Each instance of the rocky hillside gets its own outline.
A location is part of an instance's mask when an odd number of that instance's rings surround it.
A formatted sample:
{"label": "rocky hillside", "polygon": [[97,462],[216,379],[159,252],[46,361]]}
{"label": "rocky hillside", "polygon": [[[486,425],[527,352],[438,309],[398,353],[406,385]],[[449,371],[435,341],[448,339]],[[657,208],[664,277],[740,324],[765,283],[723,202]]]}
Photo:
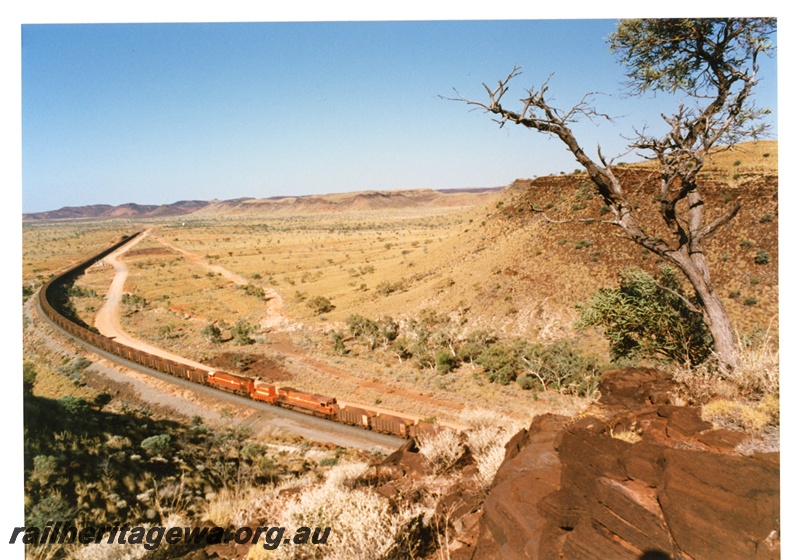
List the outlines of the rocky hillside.
{"label": "rocky hillside", "polygon": [[[607,211],[593,194],[586,174],[575,174],[516,180],[487,205],[462,212],[461,231],[438,244],[432,245],[423,260],[418,259],[412,272],[398,264],[393,277],[407,280],[405,289],[373,301],[351,301],[341,296],[341,309],[353,310],[370,317],[411,313],[416,309],[431,308],[444,312],[466,310],[467,330],[490,329],[508,336],[554,339],[582,336],[571,327],[577,316],[575,304],[589,299],[596,290],[617,285],[620,271],[631,266],[655,272],[666,263],[627,239],[622,238],[614,227],[596,223],[547,223],[533,208],[544,209],[553,218],[603,219]],[[778,183],[776,142],[753,142],[716,155],[701,179],[709,219],[727,210],[738,198],[743,208],[730,223],[715,233],[706,244],[708,261],[714,281],[736,328],[745,334],[755,328],[768,329],[777,340],[778,322]],[[648,230],[669,240],[669,234],[663,231],[652,187],[658,179],[652,167],[642,164],[617,168]]]}

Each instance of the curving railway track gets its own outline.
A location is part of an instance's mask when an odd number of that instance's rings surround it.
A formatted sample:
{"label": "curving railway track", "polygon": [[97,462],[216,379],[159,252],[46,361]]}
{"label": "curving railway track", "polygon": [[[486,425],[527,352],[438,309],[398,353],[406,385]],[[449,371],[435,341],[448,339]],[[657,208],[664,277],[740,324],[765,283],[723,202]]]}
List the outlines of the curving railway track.
{"label": "curving railway track", "polygon": [[242,376],[216,371],[203,365],[164,352],[158,349],[152,352],[126,344],[126,338],[105,336],[69,318],[60,309],[66,298],[66,288],[89,267],[128,244],[135,244],[145,235],[142,231],[126,237],[100,253],[52,278],[40,289],[37,299],[38,311],[53,327],[74,338],[92,351],[120,365],[140,371],[177,385],[256,410],[264,411],[290,424],[289,430],[314,439],[323,439],[339,445],[361,447],[372,445],[393,449],[402,444],[403,440],[437,428],[410,419],[344,406],[339,409],[335,399],[329,399],[334,408],[325,409],[326,414],[319,414],[320,406],[309,407],[305,397],[321,397],[299,393],[286,393],[288,388],[281,388],[285,396],[278,396],[278,390],[273,388],[268,399],[265,387],[258,392],[251,379],[246,390],[227,382],[228,378],[239,382]]}

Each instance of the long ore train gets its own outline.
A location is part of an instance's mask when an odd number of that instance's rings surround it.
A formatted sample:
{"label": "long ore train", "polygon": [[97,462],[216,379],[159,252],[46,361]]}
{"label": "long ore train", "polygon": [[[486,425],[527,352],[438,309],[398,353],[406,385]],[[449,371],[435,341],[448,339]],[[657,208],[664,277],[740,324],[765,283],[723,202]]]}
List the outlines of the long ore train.
{"label": "long ore train", "polygon": [[434,433],[441,428],[436,424],[353,406],[339,406],[336,398],[303,392],[289,387],[277,387],[253,377],[218,370],[199,368],[175,361],[124,345],[113,339],[94,332],[63,315],[53,303],[64,286],[84,273],[86,269],[142,233],[138,232],[128,236],[96,255],[46,282],[39,292],[39,304],[42,311],[52,322],[70,334],[96,347],[130,361],[167,374],[235,394],[333,421],[403,438],[416,438],[421,435]]}

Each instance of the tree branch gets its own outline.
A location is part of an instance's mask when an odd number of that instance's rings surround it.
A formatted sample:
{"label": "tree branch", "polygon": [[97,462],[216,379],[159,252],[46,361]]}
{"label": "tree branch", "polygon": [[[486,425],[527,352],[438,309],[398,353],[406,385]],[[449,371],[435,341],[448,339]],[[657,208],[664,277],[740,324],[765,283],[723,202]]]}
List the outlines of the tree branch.
{"label": "tree branch", "polygon": [[741,208],[740,202],[736,201],[733,207],[713,221],[708,224],[699,231],[696,235],[700,240],[714,233],[718,229],[733,219],[737,214]]}
{"label": "tree branch", "polygon": [[662,285],[656,282],[655,285],[659,288],[664,290],[672,294],[682,300],[686,305],[689,310],[695,313],[702,315],[703,311],[697,307],[690,301],[684,296],[675,290],[668,287]]}

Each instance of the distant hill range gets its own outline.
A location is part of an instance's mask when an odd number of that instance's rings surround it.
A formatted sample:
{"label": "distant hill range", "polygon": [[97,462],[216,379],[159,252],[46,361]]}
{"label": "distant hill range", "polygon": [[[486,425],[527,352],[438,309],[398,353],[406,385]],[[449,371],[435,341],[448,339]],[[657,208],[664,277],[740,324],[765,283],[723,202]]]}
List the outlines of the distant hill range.
{"label": "distant hill range", "polygon": [[108,205],[94,205],[75,207],[66,207],[51,211],[23,214],[23,222],[82,220],[134,219],[192,215],[200,217],[278,213],[282,214],[414,208],[431,207],[459,207],[479,204],[504,187],[492,188],[431,190],[423,189],[388,191],[366,191],[320,195],[294,196],[282,196],[263,199],[241,198],[226,200],[198,201],[183,201],[162,205],[144,205],[129,203],[116,206]]}
{"label": "distant hill range", "polygon": [[23,221],[29,222],[36,221],[93,220],[124,218],[145,218],[167,216],[176,216],[190,214],[210,204],[205,201],[181,201],[166,205],[142,205],[134,203],[128,203],[116,206],[102,204],[76,207],[64,207],[58,210],[27,214],[23,214]]}

